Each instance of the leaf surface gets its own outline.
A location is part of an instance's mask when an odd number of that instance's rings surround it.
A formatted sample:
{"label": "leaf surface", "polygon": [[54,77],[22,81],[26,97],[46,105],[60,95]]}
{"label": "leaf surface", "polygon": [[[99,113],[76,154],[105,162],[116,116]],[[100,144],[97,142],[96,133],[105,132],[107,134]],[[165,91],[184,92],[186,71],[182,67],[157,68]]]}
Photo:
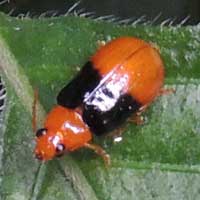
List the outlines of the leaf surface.
{"label": "leaf surface", "polygon": [[[124,26],[77,17],[72,16],[47,19],[16,19],[0,14],[0,69],[8,91],[7,106],[2,119],[0,141],[0,194],[3,199],[83,199],[93,200],[98,199],[109,200],[126,199],[200,199],[200,188],[199,184],[200,178],[200,122],[199,118],[200,114],[200,27],[156,27],[140,25],[134,26]],[[158,46],[164,61],[166,69],[165,87],[176,89],[175,94],[163,96],[157,99],[145,114],[146,122],[144,126],[137,126],[133,124],[128,124],[121,143],[114,144],[111,138],[95,138],[95,142],[101,144],[112,157],[112,166],[107,170],[101,159],[88,150],[82,149],[61,159],[56,159],[44,164],[39,163],[33,156],[34,136],[31,126],[31,112],[33,88],[38,88],[40,96],[39,117],[39,124],[41,125],[46,112],[48,112],[55,103],[56,96],[59,91],[77,72],[96,50],[98,40],[107,40],[124,35],[128,35],[138,37],[151,42]]]}

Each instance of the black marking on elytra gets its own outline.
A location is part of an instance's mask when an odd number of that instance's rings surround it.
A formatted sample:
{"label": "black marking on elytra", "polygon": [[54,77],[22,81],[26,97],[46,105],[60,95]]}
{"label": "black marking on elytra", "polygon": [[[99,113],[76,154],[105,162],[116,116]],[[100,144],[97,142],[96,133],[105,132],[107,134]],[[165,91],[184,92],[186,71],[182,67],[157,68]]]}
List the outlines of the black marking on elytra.
{"label": "black marking on elytra", "polygon": [[84,104],[83,117],[83,119],[87,124],[90,128],[93,133],[99,136],[100,135],[110,132],[124,123],[130,115],[137,111],[142,105],[137,101],[130,95],[129,94],[125,94],[120,96],[116,103],[110,110],[106,111],[102,111],[97,109],[94,105],[90,105]]}
{"label": "black marking on elytra", "polygon": [[83,99],[85,94],[90,92],[97,86],[101,79],[101,77],[97,70],[94,68],[92,62],[91,63],[90,61],[86,63],[78,74],[72,81],[61,90],[57,97],[57,101],[59,105],[69,108],[75,108],[81,104],[82,104]]}

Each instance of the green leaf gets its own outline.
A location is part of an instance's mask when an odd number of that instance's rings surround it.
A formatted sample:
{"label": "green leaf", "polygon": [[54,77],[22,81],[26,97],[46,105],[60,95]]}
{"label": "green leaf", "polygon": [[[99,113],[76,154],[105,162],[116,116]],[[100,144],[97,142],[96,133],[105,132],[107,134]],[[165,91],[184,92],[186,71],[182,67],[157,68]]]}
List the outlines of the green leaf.
{"label": "green leaf", "polygon": [[[200,26],[188,27],[156,27],[140,25],[134,26],[124,26],[72,16],[44,19],[17,19],[0,14],[0,69],[8,91],[8,96],[3,125],[0,128],[0,194],[2,199],[70,199],[104,200],[131,199],[200,199],[200,164],[200,122],[199,118],[200,114]],[[163,96],[157,99],[145,114],[147,121],[145,125],[139,126],[128,124],[121,143],[114,144],[111,138],[95,138],[95,142],[101,144],[111,156],[112,164],[110,168],[106,169],[101,159],[87,149],[82,149],[61,159],[56,159],[43,164],[34,159],[33,153],[34,143],[34,134],[31,127],[31,111],[33,99],[33,88],[39,88],[40,100],[38,113],[40,126],[46,114],[56,102],[56,96],[60,89],[69,81],[96,50],[98,40],[106,40],[123,35],[135,36],[156,44],[160,49],[166,68],[166,87],[175,88],[175,94]]]}

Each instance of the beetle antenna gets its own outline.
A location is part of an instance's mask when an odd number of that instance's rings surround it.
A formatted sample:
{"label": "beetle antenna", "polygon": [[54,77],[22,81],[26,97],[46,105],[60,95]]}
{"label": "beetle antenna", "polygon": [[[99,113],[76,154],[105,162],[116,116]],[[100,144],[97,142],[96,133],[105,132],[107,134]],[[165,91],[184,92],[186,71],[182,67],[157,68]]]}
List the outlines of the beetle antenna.
{"label": "beetle antenna", "polygon": [[36,113],[38,98],[38,89],[34,89],[34,97],[32,109],[32,128],[35,133],[36,131],[36,127],[37,129],[36,123],[37,125],[36,114],[38,113]]}

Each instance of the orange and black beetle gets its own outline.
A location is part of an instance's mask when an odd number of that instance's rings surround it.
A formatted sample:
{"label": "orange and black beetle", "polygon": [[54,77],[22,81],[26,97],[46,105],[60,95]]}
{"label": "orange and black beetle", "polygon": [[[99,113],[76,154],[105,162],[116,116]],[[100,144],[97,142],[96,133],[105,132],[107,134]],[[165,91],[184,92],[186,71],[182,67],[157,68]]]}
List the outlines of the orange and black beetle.
{"label": "orange and black beetle", "polygon": [[94,150],[104,158],[105,162],[110,163],[109,155],[99,146],[90,143],[93,134],[99,136],[112,131],[125,123],[127,119],[135,114],[139,113],[157,97],[162,89],[164,78],[164,69],[162,60],[158,51],[150,44],[140,39],[132,37],[120,37],[109,42],[98,50],[83,67],[76,77],[59,92],[57,99],[58,105],[53,108],[48,115],[44,124],[44,128],[38,130],[36,134],[37,138],[37,143],[35,151],[36,157],[41,160],[48,160],[60,155],[67,151],[73,151],[82,147],[86,147]]}

